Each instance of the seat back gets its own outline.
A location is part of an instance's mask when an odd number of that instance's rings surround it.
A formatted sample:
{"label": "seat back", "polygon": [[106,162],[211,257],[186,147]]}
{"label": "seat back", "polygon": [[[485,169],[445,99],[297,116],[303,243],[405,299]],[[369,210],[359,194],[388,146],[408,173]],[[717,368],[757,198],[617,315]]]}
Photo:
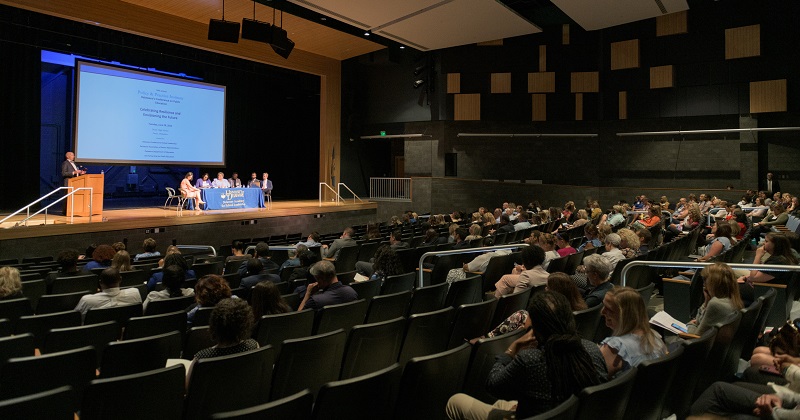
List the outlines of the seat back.
{"label": "seat back", "polygon": [[625,419],[634,420],[660,420],[662,411],[664,405],[684,351],[684,347],[679,347],[667,354],[656,359],[644,361],[637,366],[637,373],[625,413]]}
{"label": "seat back", "polygon": [[292,339],[306,337],[312,335],[315,312],[310,309],[298,312],[292,312],[281,314],[265,315],[260,319],[254,331],[253,338],[257,340],[261,346],[271,345],[275,350],[276,354],[280,354],[283,341],[288,339]]}
{"label": "seat back", "polygon": [[564,256],[566,257],[561,257],[550,260],[547,270],[548,273],[564,272],[566,267],[569,256]]}
{"label": "seat back", "polygon": [[509,316],[515,312],[520,310],[527,309],[528,303],[533,290],[533,288],[527,288],[527,289],[507,295],[501,296],[498,300],[497,307],[491,321],[491,326],[493,327],[500,324],[502,322]]}
{"label": "seat back", "polygon": [[[233,410],[252,405],[265,403],[269,401],[270,390],[272,375],[272,367],[275,361],[274,348],[267,346],[253,350],[221,357],[198,359],[194,364],[188,384],[185,405],[184,418],[189,419],[207,418],[215,413]],[[225,391],[224,398],[219,395],[220,389]]]}
{"label": "seat back", "polygon": [[705,331],[699,338],[686,340],[681,343],[684,350],[677,367],[676,374],[680,374],[680,380],[674,380],[670,388],[667,392],[667,397],[662,412],[662,419],[674,413],[679,418],[685,418],[693,401],[693,394],[699,379],[704,372],[703,368],[716,337],[718,329],[714,326]]}
{"label": "seat back", "polygon": [[7,319],[3,318],[1,319],[0,320],[0,337],[4,337],[9,336],[11,335],[13,331],[11,322]]}
{"label": "seat back", "polygon": [[75,418],[73,402],[75,397],[75,391],[69,386],[64,386],[31,395],[0,401],[0,418],[9,419],[36,419],[71,420]]}
{"label": "seat back", "polygon": [[22,357],[34,356],[35,352],[35,337],[29,333],[23,333],[25,334],[16,335],[9,337],[0,337],[0,367],[7,359]]}
{"label": "seat back", "polygon": [[81,317],[79,312],[73,311],[66,311],[52,314],[24,316],[20,317],[15,326],[14,334],[31,333],[34,337],[36,348],[43,348],[46,335],[51,329],[58,328],[76,327],[81,325]]}
{"label": "seat back", "polygon": [[86,291],[61,294],[48,294],[41,296],[37,305],[36,310],[37,315],[68,311],[74,310],[82,297],[90,293]]}
{"label": "seat back", "polygon": [[603,384],[592,386],[585,388],[579,393],[578,397],[580,401],[578,411],[575,419],[580,420],[596,420],[600,412],[604,418],[615,419],[619,419],[623,418],[630,396],[637,372],[637,367],[631,367],[629,370],[618,374],[615,378]]}
{"label": "seat back", "polygon": [[43,280],[32,280],[30,281],[22,281],[22,290],[24,297],[26,297],[30,300],[30,304],[35,313],[40,297],[46,293],[46,282]]}
{"label": "seat back", "polygon": [[544,413],[532,417],[528,420],[572,420],[577,416],[580,401],[578,397],[573,395],[556,407]]}
{"label": "seat back", "polygon": [[94,293],[97,291],[99,283],[99,279],[97,275],[93,274],[85,274],[60,278],[56,278],[51,285],[51,294],[61,294],[85,291],[89,293]]}
{"label": "seat back", "polygon": [[590,308],[572,312],[575,318],[578,334],[584,339],[592,341],[596,334],[601,317],[601,311],[603,307],[602,303]]}
{"label": "seat back", "polygon": [[380,242],[365,242],[360,245],[357,257],[357,261],[369,262],[374,255],[376,251],[380,244]]}
{"label": "seat back", "polygon": [[273,400],[287,396],[307,388],[315,395],[319,388],[325,383],[337,380],[340,374],[345,343],[347,336],[342,329],[331,332],[304,338],[284,340],[281,352],[278,356],[274,369],[271,398]]}
{"label": "seat back", "polygon": [[367,307],[367,303],[365,299],[360,299],[355,301],[341,304],[331,305],[327,305],[316,312],[315,321],[313,332],[319,334],[341,329],[348,333],[352,326],[363,323],[366,315]]}
{"label": "seat back", "polygon": [[182,296],[148,302],[147,308],[144,315],[154,315],[167,313],[184,310],[195,302],[195,296]]}
{"label": "seat back", "polygon": [[408,321],[401,352],[398,360],[402,366],[413,357],[425,356],[444,351],[447,347],[449,341],[451,326],[455,313],[454,307],[447,307],[440,310],[426,313],[410,315]]}
{"label": "seat back", "polygon": [[462,280],[455,281],[451,283],[445,299],[445,306],[452,306],[454,309],[463,304],[476,303],[482,301],[482,280],[480,275],[471,275]]}
{"label": "seat back", "polygon": [[370,301],[366,316],[365,323],[372,323],[385,321],[399,317],[404,317],[407,311],[412,295],[411,290],[407,290],[396,293],[376,296]]}
{"label": "seat back", "polygon": [[147,272],[143,270],[132,270],[130,271],[123,271],[119,273],[122,279],[119,287],[136,286],[141,285],[147,282],[148,279]]}
{"label": "seat back", "polygon": [[381,287],[380,294],[385,295],[392,294],[404,291],[412,291],[417,278],[417,272],[413,271],[403,274],[395,275],[386,277]]}
{"label": "seat back", "polygon": [[410,315],[435,311],[443,308],[446,295],[448,291],[448,283],[440,283],[429,286],[414,289],[412,295],[411,302],[409,306],[408,314]]}
{"label": "seat back", "polygon": [[405,318],[400,317],[382,322],[354,326],[348,336],[345,348],[340,379],[348,379],[363,375],[383,369],[394,364],[397,360],[402,346],[406,323]]}
{"label": "seat back", "polygon": [[74,391],[71,400],[71,405],[74,410],[78,410],[80,403],[79,398],[90,381],[94,378],[96,362],[96,351],[91,346],[38,356],[34,356],[9,359],[2,367],[0,371],[0,389],[5,399],[24,396],[46,391],[63,386],[71,386]]}
{"label": "seat back", "polygon": [[311,418],[311,413],[314,397],[312,393],[306,389],[292,395],[263,404],[243,409],[215,414],[210,417],[215,420],[231,419],[244,420],[278,419],[285,420],[307,420]]}
{"label": "seat back", "polygon": [[356,292],[359,298],[364,300],[369,301],[374,297],[380,294],[381,288],[381,284],[380,280],[376,279],[372,279],[361,282],[354,282],[350,283],[350,287],[352,287]]}
{"label": "seat back", "polygon": [[463,392],[475,398],[488,404],[492,404],[496,399],[486,391],[486,381],[490,372],[496,361],[495,357],[499,354],[501,354],[516,340],[525,333],[525,329],[520,329],[504,334],[489,338],[482,338],[473,344],[470,359],[469,365],[464,382]]}
{"label": "seat back", "polygon": [[479,337],[483,335],[492,328],[491,320],[496,310],[498,303],[498,299],[490,299],[490,300],[477,303],[460,305],[455,312],[452,330],[447,348],[454,348],[459,346],[466,341]]}
{"label": "seat back", "polygon": [[652,293],[654,289],[655,285],[654,283],[649,283],[649,284],[643,287],[635,289],[639,293],[643,300],[645,304],[645,306],[649,305],[650,300],[652,296]]}
{"label": "seat back", "polygon": [[492,290],[496,282],[505,274],[511,271],[513,264],[513,257],[511,253],[506,255],[495,256],[490,259],[486,269],[482,276],[482,292],[486,292]]}
{"label": "seat back", "polygon": [[758,336],[764,329],[777,297],[777,290],[771,287],[765,294],[758,297],[758,300],[762,301],[761,309],[755,321],[750,335],[746,339],[743,345],[741,356],[744,360],[749,360],[755,347]]}
{"label": "seat back", "polygon": [[181,311],[174,312],[163,314],[130,318],[124,332],[123,339],[128,340],[153,336],[175,331],[180,332],[182,337],[185,333],[186,327],[186,312]]}
{"label": "seat back", "polygon": [[100,378],[106,378],[127,375],[158,369],[166,365],[167,359],[179,359],[182,348],[182,335],[178,330],[163,334],[149,337],[109,343],[103,352],[100,369]]}
{"label": "seat back", "polygon": [[584,250],[567,256],[567,259],[563,270],[566,274],[571,275],[575,274],[576,269],[580,264],[582,260],[584,255]]}
{"label": "seat back", "polygon": [[428,419],[446,419],[446,405],[449,398],[456,393],[461,391],[469,361],[471,349],[469,344],[465,343],[457,348],[427,356],[413,358],[406,364],[400,383],[400,389],[395,407],[395,419],[423,418]]}
{"label": "seat back", "polygon": [[121,331],[120,325],[114,321],[109,321],[104,323],[65,328],[51,329],[47,335],[42,353],[45,354],[70,350],[87,346],[91,346],[95,349],[96,361],[97,368],[100,364],[100,357],[103,351],[108,344],[119,339]]}
{"label": "seat back", "polygon": [[319,390],[313,410],[312,419],[342,419],[363,418],[367,412],[369,417],[379,419],[390,418],[393,413],[395,397],[399,386],[401,370],[399,364],[395,363],[388,367],[365,375],[326,383]]}
{"label": "seat back", "polygon": [[449,271],[454,268],[459,268],[462,256],[456,255],[442,255],[435,258],[434,267],[433,267],[430,274],[430,279],[426,284],[434,285],[445,282]]}
{"label": "seat back", "polygon": [[740,323],[732,340],[725,354],[725,359],[720,372],[719,380],[731,381],[735,379],[735,375],[738,369],[739,360],[742,354],[742,350],[747,342],[754,343],[757,333],[753,331],[755,324],[764,301],[762,300],[756,300],[748,307],[740,310],[742,315]]}
{"label": "seat back", "polygon": [[28,316],[33,314],[30,302],[27,297],[0,301],[0,318],[4,318],[9,320],[13,326],[21,316]]}
{"label": "seat back", "polygon": [[198,279],[210,274],[221,275],[225,265],[224,261],[220,262],[212,262],[196,263],[191,266],[191,270],[195,271],[195,277]]}
{"label": "seat back", "polygon": [[134,304],[132,305],[125,305],[106,308],[93,308],[88,310],[84,318],[84,325],[94,324],[110,321],[116,321],[122,327],[126,326],[130,318],[142,316],[142,304]]}
{"label": "seat back", "polygon": [[186,333],[183,345],[182,358],[186,360],[193,360],[196,353],[201,350],[214,346],[216,344],[211,337],[209,326],[204,326],[202,327],[191,327]]}
{"label": "seat back", "polygon": [[336,273],[340,273],[347,272],[355,270],[355,264],[358,258],[359,246],[347,246],[341,248],[334,262]]}
{"label": "seat back", "polygon": [[[183,365],[175,365],[164,368],[160,368],[140,373],[103,379],[96,379],[91,382],[86,390],[81,407],[81,420],[95,420],[117,418],[162,419],[180,419],[183,411],[186,373]],[[147,403],[133,404],[120,404],[121,397],[135,401],[142,401]],[[158,396],[153,399],[153,393],[157,389]]]}
{"label": "seat back", "polygon": [[698,380],[694,390],[693,401],[706,389],[714,382],[722,378],[723,367],[726,365],[726,357],[728,353],[728,349],[732,344],[742,318],[742,312],[738,311],[722,322],[716,325],[717,329],[717,333],[705,363],[701,365],[702,374]]}

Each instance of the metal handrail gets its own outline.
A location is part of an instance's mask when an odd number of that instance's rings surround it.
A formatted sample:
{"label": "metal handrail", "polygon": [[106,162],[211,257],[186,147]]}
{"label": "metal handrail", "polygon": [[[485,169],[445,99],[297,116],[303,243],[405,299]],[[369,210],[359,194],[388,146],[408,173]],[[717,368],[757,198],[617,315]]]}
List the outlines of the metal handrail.
{"label": "metal handrail", "polygon": [[[343,186],[355,197],[353,198],[354,204],[356,199],[363,203],[363,200],[359,197],[345,184],[341,182],[337,184],[337,194],[341,197],[339,194],[341,185],[342,186]],[[343,197],[341,201],[344,201]]]}
{"label": "metal handrail", "polygon": [[320,182],[319,185],[319,207],[322,207],[322,187],[323,185],[336,195],[336,200],[337,206],[340,201],[341,197],[337,191],[333,189],[330,185],[325,182]]}
{"label": "metal handrail", "polygon": [[[80,191],[85,190],[89,190],[89,220],[91,223],[93,210],[93,187],[82,187],[78,188],[72,187],[59,187],[44,196],[11,214],[0,221],[2,223],[14,216],[18,214],[23,210],[27,210],[27,217],[24,219],[16,223],[14,227],[17,227],[23,225],[27,226],[27,221],[40,213],[45,212],[45,224],[47,221],[47,210],[51,207],[55,205]],[[59,191],[63,189],[72,190],[64,196],[44,207],[32,214],[30,214],[30,207]],[[70,224],[74,224],[74,201],[71,202],[72,208],[70,214]]]}
{"label": "metal handrail", "polygon": [[530,246],[528,244],[523,242],[524,243],[498,245],[483,247],[441,251],[432,251],[424,253],[419,259],[418,272],[418,287],[423,287],[423,263],[426,258],[430,256],[449,255],[455,255],[471,253],[482,253],[490,251],[505,249],[513,249]]}
{"label": "metal handrail", "polygon": [[[667,268],[702,268],[706,266],[714,264],[714,262],[687,262],[665,261],[631,261],[622,268],[620,281],[622,286],[626,286],[627,274],[632,267],[641,266]],[[800,272],[800,265],[785,265],[763,264],[730,263],[726,265],[733,269],[744,269],[764,271],[787,271]]]}
{"label": "metal handrail", "polygon": [[216,257],[217,255],[216,249],[212,246],[208,245],[177,245],[177,248],[181,250],[185,250],[189,251],[194,250],[198,250],[202,251],[205,250],[209,250],[212,257]]}

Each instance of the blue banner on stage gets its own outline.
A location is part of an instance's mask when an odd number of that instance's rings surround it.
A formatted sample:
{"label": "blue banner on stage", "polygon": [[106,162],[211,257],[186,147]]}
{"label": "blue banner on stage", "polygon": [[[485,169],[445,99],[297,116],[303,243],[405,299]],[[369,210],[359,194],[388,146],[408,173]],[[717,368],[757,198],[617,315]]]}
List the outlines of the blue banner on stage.
{"label": "blue banner on stage", "polygon": [[206,202],[206,210],[219,210],[249,208],[261,208],[265,207],[263,194],[260,188],[213,188],[211,189],[205,189],[201,190],[202,200]]}

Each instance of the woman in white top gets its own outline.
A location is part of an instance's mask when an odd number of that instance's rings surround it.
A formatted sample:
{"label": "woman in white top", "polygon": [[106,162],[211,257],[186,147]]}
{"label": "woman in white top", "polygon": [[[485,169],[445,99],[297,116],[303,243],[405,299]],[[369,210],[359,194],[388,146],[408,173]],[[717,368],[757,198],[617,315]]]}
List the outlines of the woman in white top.
{"label": "woman in white top", "polygon": [[[150,302],[185,296],[194,296],[194,289],[179,288],[185,279],[185,272],[179,265],[167,265],[163,270],[162,284],[166,287],[163,290],[150,292],[143,303],[143,308],[146,312],[147,307]],[[178,259],[183,257],[179,254],[171,254],[165,259],[169,260],[173,255],[177,255]]]}
{"label": "woman in white top", "polygon": [[545,258],[542,267],[546,270],[551,260],[556,259],[560,257],[559,253],[555,250],[556,240],[554,235],[549,233],[544,233],[539,236],[538,241],[539,246],[545,251]]}

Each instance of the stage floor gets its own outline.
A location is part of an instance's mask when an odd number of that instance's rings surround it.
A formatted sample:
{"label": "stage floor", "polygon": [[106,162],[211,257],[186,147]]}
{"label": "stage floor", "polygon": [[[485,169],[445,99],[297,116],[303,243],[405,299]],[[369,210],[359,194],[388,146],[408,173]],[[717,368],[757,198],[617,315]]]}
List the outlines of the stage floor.
{"label": "stage floor", "polygon": [[16,223],[24,219],[25,215],[16,216],[0,226],[0,240],[7,239],[32,238],[79,233],[97,232],[206,223],[221,221],[244,220],[301,215],[329,213],[358,210],[377,209],[377,202],[340,202],[337,206],[336,202],[323,202],[321,206],[319,200],[304,200],[302,201],[281,201],[273,202],[271,208],[195,211],[185,210],[179,214],[174,205],[168,208],[160,207],[143,207],[108,210],[104,210],[102,216],[84,217],[74,217],[71,221],[69,217],[57,215],[39,215],[28,221],[28,225],[15,227]]}

